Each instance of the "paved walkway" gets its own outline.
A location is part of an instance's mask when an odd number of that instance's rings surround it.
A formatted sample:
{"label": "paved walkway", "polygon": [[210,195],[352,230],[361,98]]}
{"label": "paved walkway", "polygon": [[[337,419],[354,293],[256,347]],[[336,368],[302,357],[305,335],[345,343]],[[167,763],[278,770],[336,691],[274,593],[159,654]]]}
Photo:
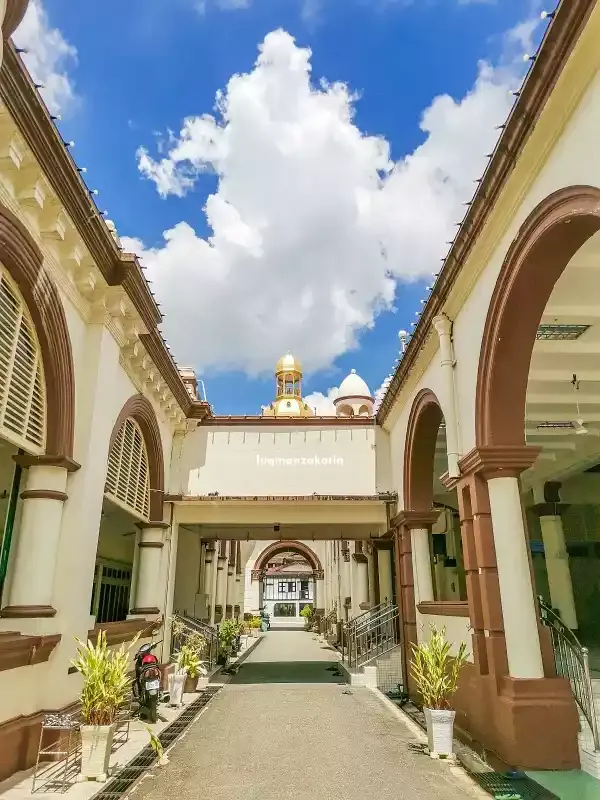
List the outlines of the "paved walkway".
{"label": "paved walkway", "polygon": [[452,775],[450,768],[408,748],[414,740],[409,730],[368,690],[339,685],[343,678],[331,671],[337,662],[334,652],[320,644],[314,635],[300,631],[271,631],[255,648],[230,683],[219,692],[181,742],[169,754],[171,763],[141,783],[131,800],[149,800],[209,798],[213,800],[402,800],[451,800],[470,796],[469,786]]}

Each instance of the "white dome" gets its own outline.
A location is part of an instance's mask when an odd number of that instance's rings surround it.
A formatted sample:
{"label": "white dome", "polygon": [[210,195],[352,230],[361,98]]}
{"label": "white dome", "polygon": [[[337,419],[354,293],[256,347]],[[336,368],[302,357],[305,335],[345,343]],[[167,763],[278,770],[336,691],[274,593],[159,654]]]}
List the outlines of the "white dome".
{"label": "white dome", "polygon": [[353,369],[349,375],[343,380],[339,388],[339,392],[335,402],[337,402],[347,398],[372,398],[371,393],[366,383],[356,372],[357,371]]}

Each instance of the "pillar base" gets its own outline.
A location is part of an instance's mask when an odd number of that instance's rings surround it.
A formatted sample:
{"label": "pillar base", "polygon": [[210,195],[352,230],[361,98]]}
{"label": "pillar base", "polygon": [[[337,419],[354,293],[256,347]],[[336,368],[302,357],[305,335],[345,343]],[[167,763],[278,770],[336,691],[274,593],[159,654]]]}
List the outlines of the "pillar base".
{"label": "pillar base", "polygon": [[493,752],[499,760],[512,767],[534,770],[558,770],[577,769],[579,765],[578,741],[579,717],[569,682],[562,678],[516,679],[505,676],[497,679],[492,675],[479,675],[473,664],[467,664],[463,670],[455,702],[457,727],[484,750]]}
{"label": "pillar base", "polygon": [[160,609],[156,607],[143,607],[131,609],[130,614],[133,615],[155,615],[160,614]]}
{"label": "pillar base", "polygon": [[57,612],[52,606],[34,605],[31,606],[19,605],[17,606],[7,606],[0,611],[0,616],[4,618],[20,618],[24,619],[49,618],[56,616]]}

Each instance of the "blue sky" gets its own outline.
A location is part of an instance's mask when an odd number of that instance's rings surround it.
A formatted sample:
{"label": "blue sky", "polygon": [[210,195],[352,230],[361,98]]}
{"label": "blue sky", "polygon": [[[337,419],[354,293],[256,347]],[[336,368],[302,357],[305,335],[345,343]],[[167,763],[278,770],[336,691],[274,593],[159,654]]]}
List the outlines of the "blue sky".
{"label": "blue sky", "polygon": [[[76,142],[74,157],[87,168],[88,186],[99,189],[98,204],[115,223],[127,246],[140,254],[165,315],[164,331],[179,364],[193,364],[205,382],[208,398],[218,414],[255,413],[273,397],[272,363],[289,348],[307,365],[304,392],[321,412],[330,408],[325,397],[354,367],[375,392],[398,356],[398,331],[409,326],[463,210],[511,102],[509,91],[523,78],[523,50],[542,34],[538,4],[515,0],[488,2],[377,0],[153,0],[106,0],[101,4],[59,0],[38,1],[15,38],[29,47],[28,65],[47,83],[46,100],[62,112],[61,133]],[[215,110],[215,94],[222,90],[221,113]],[[254,66],[263,41],[263,62]]]}

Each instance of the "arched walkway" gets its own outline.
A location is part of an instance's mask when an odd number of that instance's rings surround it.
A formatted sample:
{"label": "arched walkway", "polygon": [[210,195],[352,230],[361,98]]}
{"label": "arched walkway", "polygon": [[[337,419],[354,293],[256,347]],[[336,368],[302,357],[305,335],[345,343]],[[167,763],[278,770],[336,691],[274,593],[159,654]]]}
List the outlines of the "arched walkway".
{"label": "arched walkway", "polygon": [[17,286],[32,318],[42,355],[46,396],[46,424],[45,461],[48,457],[71,460],[73,455],[75,412],[75,385],[71,343],[64,310],[57,289],[43,266],[43,255],[22,223],[9,211],[0,204],[0,260]]}
{"label": "arched walkway", "polygon": [[284,552],[292,552],[304,557],[310,565],[314,573],[320,573],[322,577],[323,569],[321,563],[316,553],[306,545],[298,541],[281,541],[268,546],[259,556],[255,563],[254,571],[264,572],[269,561],[275,556]]}
{"label": "arched walkway", "polygon": [[109,455],[117,436],[124,422],[129,418],[133,419],[139,426],[143,435],[148,457],[150,499],[149,504],[149,517],[150,521],[162,522],[163,514],[164,479],[165,474],[162,442],[154,408],[143,395],[139,394],[132,397],[126,402],[118,416],[111,435],[109,450]]}
{"label": "arched walkway", "polygon": [[590,186],[573,186],[559,190],[540,203],[523,224],[504,261],[488,310],[480,357],[476,396],[476,446],[521,447],[525,445],[524,427],[526,394],[530,361],[538,326],[555,284],[578,249],[600,229],[600,189]]}

